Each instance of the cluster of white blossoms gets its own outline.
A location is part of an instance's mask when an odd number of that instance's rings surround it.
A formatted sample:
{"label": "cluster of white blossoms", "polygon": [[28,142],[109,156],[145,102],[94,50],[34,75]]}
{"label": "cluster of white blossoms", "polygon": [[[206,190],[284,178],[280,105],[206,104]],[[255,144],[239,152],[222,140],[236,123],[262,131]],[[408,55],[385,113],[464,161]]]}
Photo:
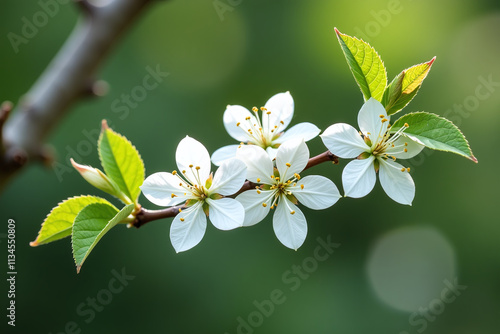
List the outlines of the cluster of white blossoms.
{"label": "cluster of white blossoms", "polygon": [[[305,142],[317,136],[321,131],[312,123],[300,123],[285,131],[293,115],[294,104],[290,92],[274,95],[260,110],[253,107],[252,112],[241,106],[228,106],[224,114],[224,124],[229,134],[242,143],[220,148],[211,156],[202,144],[189,137],[184,138],[177,147],[176,156],[178,171],[156,173],[148,177],[141,187],[142,193],[156,205],[170,207],[183,204],[171,225],[170,236],[172,244],[177,252],[188,250],[198,244],[204,236],[208,217],[214,226],[221,230],[230,230],[238,227],[254,225],[261,221],[274,209],[273,226],[275,234],[282,244],[296,251],[303,243],[307,234],[307,224],[305,216],[299,208],[299,204],[315,210],[325,209],[336,203],[341,196],[335,184],[325,177],[316,175],[301,177],[309,161],[309,150]],[[372,97],[362,107],[358,116],[359,132],[349,124],[339,123],[328,127],[320,137],[331,153],[341,158],[352,159],[344,168],[342,180],[346,196],[356,198],[365,196],[373,189],[378,171],[381,184],[387,195],[397,202],[410,205],[414,197],[415,187],[408,169],[397,163],[396,159],[413,157],[424,148],[404,135],[407,125],[396,132],[391,132],[390,119],[382,105]],[[220,168],[211,175],[211,161]]]}

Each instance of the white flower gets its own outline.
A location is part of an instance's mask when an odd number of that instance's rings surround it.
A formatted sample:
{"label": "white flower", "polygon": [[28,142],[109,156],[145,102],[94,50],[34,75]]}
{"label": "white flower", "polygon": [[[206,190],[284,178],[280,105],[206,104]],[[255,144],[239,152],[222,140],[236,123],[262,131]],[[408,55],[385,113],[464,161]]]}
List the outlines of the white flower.
{"label": "white flower", "polygon": [[[223,117],[224,125],[229,135],[241,143],[252,144],[260,147],[267,151],[272,160],[275,158],[277,148],[286,141],[293,139],[302,139],[305,141],[311,140],[321,132],[314,124],[306,122],[298,124],[294,126],[285,132],[286,127],[289,125],[294,113],[294,100],[289,92],[276,94],[268,100],[264,107],[261,107],[262,117],[259,117],[259,110],[255,107],[250,111],[242,106],[236,105],[228,105]],[[216,165],[227,159],[233,158],[239,145],[229,145],[216,150],[212,156],[212,162]]]}
{"label": "white flower", "polygon": [[275,209],[273,220],[273,228],[278,239],[286,246],[296,250],[303,244],[307,233],[307,225],[305,216],[296,205],[298,202],[312,209],[325,209],[335,204],[340,197],[339,191],[332,181],[322,176],[308,176],[301,178],[299,174],[306,167],[309,157],[309,150],[303,140],[295,140],[286,142],[278,148],[276,156],[276,169],[273,165],[273,162],[265,151],[260,147],[253,145],[242,146],[237,152],[237,156],[247,164],[247,179],[252,182],[258,184],[255,190],[246,191],[235,198],[243,204],[245,211],[245,219],[243,225],[248,226],[254,225],[264,219],[271,209]]}
{"label": "white flower", "polygon": [[159,206],[173,206],[187,201],[188,208],[179,212],[172,222],[170,233],[171,242],[177,252],[188,250],[198,244],[204,236],[207,224],[206,215],[215,227],[222,230],[228,230],[243,226],[244,217],[244,208],[239,202],[233,199],[223,197],[236,193],[244,185],[246,174],[246,166],[241,160],[233,159],[223,163],[212,178],[209,153],[203,145],[190,137],[186,137],[179,143],[176,153],[176,159],[179,172],[175,171],[171,173],[163,172],[156,173],[148,177],[140,188],[148,200]]}
{"label": "white flower", "polygon": [[321,136],[325,145],[333,154],[345,159],[359,158],[348,163],[343,171],[342,179],[346,196],[357,198],[367,195],[374,187],[376,180],[376,172],[379,171],[380,182],[384,190],[390,198],[399,203],[411,205],[415,194],[415,185],[409,173],[410,169],[395,162],[397,158],[406,159],[414,157],[425,147],[409,139],[402,133],[408,128],[408,123],[395,133],[390,134],[389,122],[390,118],[381,103],[371,97],[362,107],[358,115],[358,122],[361,132],[349,125],[344,123],[338,123],[327,128]]}

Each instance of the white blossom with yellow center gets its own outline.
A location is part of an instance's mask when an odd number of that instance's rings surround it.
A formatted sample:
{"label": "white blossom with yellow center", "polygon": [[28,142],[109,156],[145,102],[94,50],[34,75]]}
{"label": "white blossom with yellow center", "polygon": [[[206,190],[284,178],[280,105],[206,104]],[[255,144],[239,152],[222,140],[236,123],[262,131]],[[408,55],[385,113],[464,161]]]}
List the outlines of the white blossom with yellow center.
{"label": "white blossom with yellow center", "polygon": [[381,103],[371,97],[362,107],[358,115],[358,123],[361,133],[352,126],[344,123],[336,123],[325,130],[321,137],[326,147],[336,156],[347,159],[359,158],[348,163],[343,171],[342,179],[346,197],[360,198],[368,194],[373,188],[376,182],[376,173],[379,172],[380,182],[384,190],[390,198],[399,203],[411,205],[415,194],[415,185],[409,173],[411,168],[406,168],[396,162],[396,159],[409,159],[418,154],[425,147],[405,136],[404,132],[408,126],[407,124],[394,133],[390,132],[389,122],[390,118]]}
{"label": "white blossom with yellow center", "polygon": [[207,215],[215,227],[221,230],[230,230],[242,226],[244,219],[244,207],[235,199],[223,197],[236,193],[243,186],[246,176],[246,164],[237,158],[224,162],[218,169],[212,178],[209,153],[203,145],[190,137],[186,137],[179,143],[176,153],[176,160],[179,171],[154,173],[148,177],[140,188],[148,200],[159,206],[173,206],[185,202],[189,206],[184,210],[179,210],[171,225],[170,236],[172,244],[177,252],[188,250],[198,244],[204,236],[207,223]]}
{"label": "white blossom with yellow center", "polygon": [[[259,114],[259,109],[255,107],[251,111],[239,105],[228,105],[223,117],[224,125],[229,135],[241,143],[258,146],[266,150],[270,157],[274,160],[277,148],[286,141],[296,139],[301,139],[307,141],[315,137],[320,133],[320,129],[313,124],[308,122],[300,123],[285,131],[285,130],[290,123],[294,113],[294,100],[289,92],[276,94],[268,100],[264,107],[260,108],[261,117]],[[229,145],[216,150],[212,156],[212,161],[215,165],[219,165],[223,161],[231,158],[235,156],[238,145]]]}
{"label": "white blossom with yellow center", "polygon": [[286,246],[292,249],[298,249],[303,243],[307,234],[307,223],[304,215],[296,204],[300,203],[312,209],[325,209],[335,204],[340,197],[339,191],[332,181],[322,176],[307,176],[302,178],[299,174],[303,171],[309,161],[309,150],[303,140],[294,140],[286,142],[279,147],[276,154],[275,168],[268,154],[260,147],[252,145],[241,146],[237,151],[237,158],[243,160],[247,166],[247,179],[257,185],[255,189],[244,192],[235,198],[244,205],[245,215],[244,226],[250,226],[262,221],[271,210],[275,210],[273,218],[273,228],[278,239]]}

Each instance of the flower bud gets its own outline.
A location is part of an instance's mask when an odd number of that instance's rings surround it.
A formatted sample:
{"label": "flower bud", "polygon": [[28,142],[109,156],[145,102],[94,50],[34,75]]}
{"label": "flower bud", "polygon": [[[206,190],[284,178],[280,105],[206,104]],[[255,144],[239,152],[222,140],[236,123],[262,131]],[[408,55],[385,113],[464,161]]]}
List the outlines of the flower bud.
{"label": "flower bud", "polygon": [[71,158],[70,160],[73,166],[81,175],[86,181],[95,187],[103,191],[119,198],[124,197],[118,186],[111,180],[100,170],[91,166],[81,165],[77,163]]}

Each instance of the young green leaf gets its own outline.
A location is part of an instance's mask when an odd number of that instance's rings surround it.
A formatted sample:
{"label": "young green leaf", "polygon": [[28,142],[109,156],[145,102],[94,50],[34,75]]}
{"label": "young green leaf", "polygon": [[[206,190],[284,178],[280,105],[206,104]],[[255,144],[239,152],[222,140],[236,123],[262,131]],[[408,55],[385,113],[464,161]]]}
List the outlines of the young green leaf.
{"label": "young green leaf", "polygon": [[357,38],[346,35],[341,33],[335,28],[338,39],[349,66],[354,77],[364,96],[365,101],[372,97],[381,102],[382,98],[387,85],[387,76],[385,67],[381,59],[375,50],[367,43]]}
{"label": "young green leaf", "polygon": [[115,132],[108,127],[106,121],[103,121],[102,129],[98,145],[99,154],[102,165],[107,176],[113,180],[118,186],[126,198],[119,198],[127,204],[136,202],[140,192],[139,186],[143,183],[145,175],[144,164],[136,148],[123,136]]}
{"label": "young green leaf", "polygon": [[395,132],[408,123],[408,127],[403,133],[410,138],[422,144],[431,149],[445,151],[455,153],[463,156],[477,163],[477,160],[474,156],[466,139],[462,133],[453,123],[446,119],[434,114],[423,112],[417,112],[404,115],[395,122],[391,128],[391,132]]}
{"label": "young green leaf", "polygon": [[92,203],[104,203],[112,206],[107,200],[93,196],[79,196],[70,198],[58,204],[58,206],[52,209],[42,224],[42,226],[35,241],[31,242],[30,246],[34,247],[40,245],[46,244],[63,238],[71,235],[72,227],[76,216],[83,208]]}
{"label": "young green leaf", "polygon": [[72,241],[73,255],[77,268],[77,272],[79,272],[83,263],[93,249],[100,240],[112,227],[121,222],[131,214],[134,209],[134,204],[129,204],[119,211],[113,206],[103,203],[95,203],[87,206],[81,210],[76,217],[73,226]]}
{"label": "young green leaf", "polygon": [[412,100],[419,90],[423,82],[430,70],[432,65],[436,58],[435,57],[428,62],[413,66],[403,71],[397,76],[394,79],[386,89],[382,99],[382,103],[385,107],[388,115],[395,114],[401,110]]}

